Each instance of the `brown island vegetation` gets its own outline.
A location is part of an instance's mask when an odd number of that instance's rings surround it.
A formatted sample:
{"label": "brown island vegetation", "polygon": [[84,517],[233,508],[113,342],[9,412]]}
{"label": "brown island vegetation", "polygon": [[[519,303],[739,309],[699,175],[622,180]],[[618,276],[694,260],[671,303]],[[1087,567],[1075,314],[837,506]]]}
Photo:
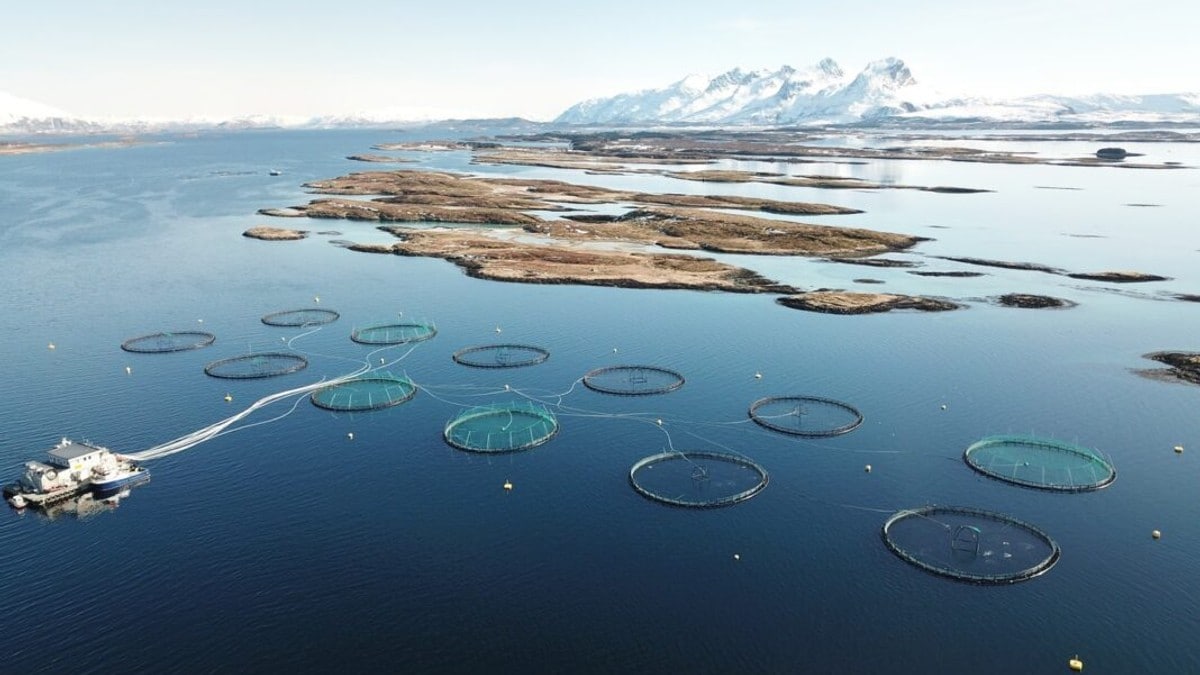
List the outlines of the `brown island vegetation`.
{"label": "brown island vegetation", "polygon": [[555,245],[532,244],[492,237],[471,230],[420,230],[397,226],[382,226],[399,239],[393,244],[351,245],[352,250],[410,256],[438,257],[453,262],[472,276],[491,280],[546,284],[574,284],[644,288],[711,290],[746,293],[796,293],[796,288],[776,283],[751,271],[704,258],[682,255],[573,249]]}
{"label": "brown island vegetation", "polygon": [[[1103,166],[1137,169],[1172,169],[1187,168],[1172,162],[1150,163],[1115,162],[1094,157],[1041,157],[1029,152],[1009,152],[950,146],[908,145],[885,147],[853,147],[805,144],[826,139],[828,135],[783,128],[770,130],[641,131],[620,131],[566,134],[546,134],[514,138],[569,143],[572,152],[617,158],[624,162],[635,159],[669,163],[673,160],[709,161],[720,158],[806,163],[816,161],[901,159],[1013,164],[1044,164],[1066,166]],[[517,154],[489,155],[477,156],[477,160],[503,163],[519,163]],[[526,153],[525,160],[529,161],[534,155]]]}
{"label": "brown island vegetation", "polygon": [[947,311],[961,308],[958,304],[943,299],[895,294],[865,293],[822,289],[817,291],[777,298],[779,304],[795,309],[832,314],[860,314],[888,312],[894,310],[907,309],[923,311]]}
{"label": "brown island vegetation", "polygon": [[298,230],[265,226],[257,226],[248,229],[242,233],[244,237],[252,238],[269,241],[296,240],[304,239],[308,236],[308,232],[303,230]]}
{"label": "brown island vegetation", "polygon": [[997,297],[996,302],[1001,305],[1009,307],[1038,309],[1047,308],[1065,308],[1075,306],[1074,302],[1056,297],[1034,294],[1010,293]]}
{"label": "brown island vegetation", "polygon": [[[796,215],[834,215],[860,213],[854,209],[825,204],[718,195],[655,194],[572,184],[563,181],[472,177],[439,171],[369,171],[306,184],[313,191],[334,196],[315,199],[306,205],[259,211],[266,215],[376,221],[400,240],[394,244],[351,246],[354,250],[440,257],[454,262],[475,276],[512,281],[761,292],[794,293],[797,289],[772,282],[750,271],[703,258],[597,249],[619,243],[683,250],[771,255],[862,256],[907,249],[923,238],[857,228],[820,225],[727,212],[731,210]],[[446,223],[503,226],[486,231],[475,229],[449,230],[402,227],[393,223]],[[622,216],[574,213],[580,205],[606,205],[617,203],[632,207]],[[559,219],[546,219],[535,213],[562,212]],[[512,236],[512,227],[530,236]]]}
{"label": "brown island vegetation", "polygon": [[1200,352],[1183,352],[1161,351],[1142,355],[1146,358],[1160,362],[1170,367],[1163,369],[1153,369],[1138,371],[1142,375],[1156,379],[1165,379],[1176,380],[1200,385]]}

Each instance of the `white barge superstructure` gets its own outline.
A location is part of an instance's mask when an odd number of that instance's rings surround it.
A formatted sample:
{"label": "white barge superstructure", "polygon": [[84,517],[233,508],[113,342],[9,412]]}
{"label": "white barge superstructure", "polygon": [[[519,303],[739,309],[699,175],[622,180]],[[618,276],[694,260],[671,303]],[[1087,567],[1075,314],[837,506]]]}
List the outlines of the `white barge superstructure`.
{"label": "white barge superstructure", "polygon": [[15,507],[33,506],[44,508],[91,490],[101,497],[149,480],[149,472],[132,461],[100,446],[64,438],[49,451],[47,462],[35,461],[26,462],[24,474],[18,481],[4,487],[4,497]]}

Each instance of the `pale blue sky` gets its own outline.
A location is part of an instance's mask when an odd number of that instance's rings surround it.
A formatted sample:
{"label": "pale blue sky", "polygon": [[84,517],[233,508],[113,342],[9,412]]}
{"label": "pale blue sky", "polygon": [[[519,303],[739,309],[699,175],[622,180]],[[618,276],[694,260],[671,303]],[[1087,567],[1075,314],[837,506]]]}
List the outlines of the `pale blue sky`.
{"label": "pale blue sky", "polygon": [[731,68],[805,67],[828,55],[853,72],[872,60],[894,55],[906,61],[917,80],[950,94],[1011,95],[1039,93],[1137,93],[1200,92],[1200,4],[1192,0],[1163,0],[1153,3],[1070,0],[835,2],[696,0],[674,3],[627,0],[587,3],[511,0],[505,2],[345,0],[317,5],[295,1],[207,0],[197,2],[64,0],[40,3],[11,1],[0,12],[0,90],[86,116],[173,117],[254,114],[316,115],[385,110],[435,115],[522,116],[546,120],[580,99],[669,84],[691,73],[717,74]]}

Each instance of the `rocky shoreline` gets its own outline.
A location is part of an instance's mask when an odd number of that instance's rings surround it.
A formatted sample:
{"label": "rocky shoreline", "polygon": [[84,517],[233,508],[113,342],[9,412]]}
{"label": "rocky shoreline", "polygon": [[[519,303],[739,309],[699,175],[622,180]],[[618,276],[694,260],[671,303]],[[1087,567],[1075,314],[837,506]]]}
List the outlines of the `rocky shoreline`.
{"label": "rocky shoreline", "polygon": [[926,312],[950,311],[961,308],[961,305],[944,299],[896,294],[882,294],[827,290],[821,290],[778,298],[777,303],[790,308],[822,313],[851,315],[889,312],[895,310],[914,310]]}

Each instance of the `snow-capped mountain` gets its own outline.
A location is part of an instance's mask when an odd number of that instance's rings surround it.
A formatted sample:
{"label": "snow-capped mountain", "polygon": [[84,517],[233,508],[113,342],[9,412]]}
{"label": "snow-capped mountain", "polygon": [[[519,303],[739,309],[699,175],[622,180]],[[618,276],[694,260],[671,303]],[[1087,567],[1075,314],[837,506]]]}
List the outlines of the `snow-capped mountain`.
{"label": "snow-capped mountain", "polygon": [[1097,124],[1120,122],[1200,122],[1200,94],[1166,94],[1143,96],[1098,95],[1081,97],[1042,95],[1006,100],[946,97],[918,83],[902,60],[892,57],[870,63],[858,74],[848,75],[828,57],[809,69],[799,70],[786,65],[777,70],[744,71],[737,68],[713,78],[691,75],[667,87],[580,102],[559,115],[555,123],[605,125],[672,124],[722,125],[839,124],[856,123],[929,124],[972,121]]}
{"label": "snow-capped mountain", "polygon": [[568,109],[555,120],[559,123],[586,124],[684,123],[707,124],[776,124],[813,119],[831,122],[849,122],[913,110],[917,107],[908,98],[922,99],[923,94],[916,90],[916,81],[903,61],[893,58],[872,62],[862,72],[848,76],[836,62],[827,58],[810,68],[801,70],[786,66],[776,70],[744,71],[737,68],[713,78],[691,75],[665,88],[584,101]]}

